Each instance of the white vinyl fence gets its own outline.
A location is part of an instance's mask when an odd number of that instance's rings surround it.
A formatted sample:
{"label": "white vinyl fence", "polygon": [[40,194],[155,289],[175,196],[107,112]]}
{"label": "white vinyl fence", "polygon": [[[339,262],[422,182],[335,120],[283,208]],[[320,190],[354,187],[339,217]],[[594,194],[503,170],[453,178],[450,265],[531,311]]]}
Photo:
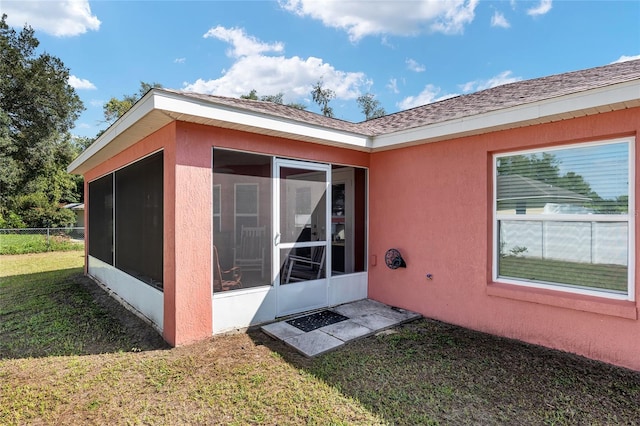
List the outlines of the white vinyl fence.
{"label": "white vinyl fence", "polygon": [[576,262],[599,264],[605,264],[628,265],[627,251],[628,243],[628,224],[624,222],[566,222],[544,221],[516,221],[500,220],[500,228],[501,254]]}

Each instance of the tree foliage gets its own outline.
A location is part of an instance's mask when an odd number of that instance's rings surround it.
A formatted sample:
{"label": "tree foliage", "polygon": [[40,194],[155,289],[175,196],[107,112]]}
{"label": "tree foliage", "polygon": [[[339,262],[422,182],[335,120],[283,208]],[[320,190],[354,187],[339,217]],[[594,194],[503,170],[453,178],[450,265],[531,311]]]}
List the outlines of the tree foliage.
{"label": "tree foliage", "polygon": [[386,115],[386,111],[372,93],[367,93],[360,96],[356,100],[362,112],[365,116],[365,121],[366,121]]}
{"label": "tree foliage", "polygon": [[603,199],[581,175],[571,171],[561,174],[560,163],[556,156],[550,153],[544,152],[542,154],[516,155],[500,158],[497,168],[500,175],[519,175],[552,186],[565,189],[589,198],[591,201],[584,205],[600,213],[609,213],[614,214],[627,211],[628,207],[628,196],[623,196],[612,199]]}
{"label": "tree foliage", "polygon": [[103,111],[106,122],[110,124],[114,122],[121,117],[141,98],[150,90],[154,88],[162,88],[163,86],[159,83],[147,83],[141,81],[139,91],[134,94],[125,95],[120,99],[113,97],[103,105]]}
{"label": "tree foliage", "polygon": [[[280,92],[275,95],[264,95],[259,97],[257,93],[256,89],[252,89],[249,93],[245,95],[241,95],[240,98],[243,99],[257,100],[275,103],[280,104],[284,104],[283,96],[284,98],[283,92]],[[298,109],[303,110],[307,109],[305,105],[297,103],[289,103],[285,105]]]}
{"label": "tree foliage", "polygon": [[328,104],[336,95],[334,91],[330,89],[323,87],[323,83],[320,79],[313,87],[311,93],[313,101],[319,105],[323,115],[329,117],[334,117],[333,109]]}
{"label": "tree foliage", "polygon": [[79,200],[81,195],[78,191],[78,177],[67,174],[64,168],[74,159],[78,152],[71,139],[70,130],[84,107],[74,89],[68,84],[69,72],[60,59],[45,53],[37,53],[39,43],[32,28],[27,25],[19,32],[9,27],[4,14],[0,21],[0,168],[0,222],[11,225],[39,226],[46,223],[51,226],[66,225],[73,222],[73,213],[61,210],[60,204]]}

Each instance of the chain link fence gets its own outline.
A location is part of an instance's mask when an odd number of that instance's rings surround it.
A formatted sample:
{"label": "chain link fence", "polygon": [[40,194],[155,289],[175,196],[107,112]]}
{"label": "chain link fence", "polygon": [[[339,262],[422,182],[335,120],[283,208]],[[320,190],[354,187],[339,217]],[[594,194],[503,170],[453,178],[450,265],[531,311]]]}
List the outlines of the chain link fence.
{"label": "chain link fence", "polygon": [[32,253],[52,251],[84,250],[85,227],[67,227],[65,228],[24,228],[0,229],[0,254],[15,254]]}

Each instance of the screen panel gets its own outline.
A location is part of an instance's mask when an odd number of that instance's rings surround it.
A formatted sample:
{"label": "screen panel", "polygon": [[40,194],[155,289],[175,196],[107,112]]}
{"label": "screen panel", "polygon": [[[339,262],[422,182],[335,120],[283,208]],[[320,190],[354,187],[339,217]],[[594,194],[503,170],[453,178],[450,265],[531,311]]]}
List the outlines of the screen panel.
{"label": "screen panel", "polygon": [[116,267],[140,280],[158,288],[162,289],[163,276],[163,153],[159,152],[139,161],[115,173],[116,201],[115,213],[116,219]]}

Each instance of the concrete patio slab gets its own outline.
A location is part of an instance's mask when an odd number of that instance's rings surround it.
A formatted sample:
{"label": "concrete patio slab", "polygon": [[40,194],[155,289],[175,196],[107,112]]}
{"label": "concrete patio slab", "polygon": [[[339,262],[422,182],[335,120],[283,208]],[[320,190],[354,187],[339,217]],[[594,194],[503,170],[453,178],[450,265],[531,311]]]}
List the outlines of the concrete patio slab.
{"label": "concrete patio slab", "polygon": [[353,317],[351,320],[357,323],[372,330],[379,331],[401,323],[401,321],[397,321],[388,317],[374,313]]}
{"label": "concrete patio slab", "polygon": [[319,330],[324,332],[346,342],[348,341],[367,336],[373,333],[373,330],[362,325],[350,319],[345,321],[320,328]]}
{"label": "concrete patio slab", "polygon": [[[284,321],[269,324],[261,327],[262,331],[274,338],[281,340],[307,357],[313,357],[342,346],[348,342],[365,337],[405,322],[420,318],[421,315],[411,311],[393,307],[369,299],[365,299],[326,309],[345,316],[349,319],[306,332]],[[299,316],[298,319],[310,314],[306,313]]]}
{"label": "concrete patio slab", "polygon": [[280,322],[272,323],[261,327],[262,331],[271,336],[277,339],[284,340],[303,334],[305,332],[283,321]]}
{"label": "concrete patio slab", "polygon": [[382,303],[368,299],[364,299],[359,301],[349,303],[334,307],[332,310],[345,316],[350,317],[359,316],[372,313],[377,313],[382,310],[391,309],[390,307]]}
{"label": "concrete patio slab", "polygon": [[402,322],[408,321],[414,319],[421,317],[421,315],[417,313],[399,308],[392,307],[387,309],[376,312],[376,314],[387,317],[394,320]]}
{"label": "concrete patio slab", "polygon": [[345,342],[318,329],[284,340],[284,342],[297,350],[307,357],[313,357],[334,349],[345,344]]}

